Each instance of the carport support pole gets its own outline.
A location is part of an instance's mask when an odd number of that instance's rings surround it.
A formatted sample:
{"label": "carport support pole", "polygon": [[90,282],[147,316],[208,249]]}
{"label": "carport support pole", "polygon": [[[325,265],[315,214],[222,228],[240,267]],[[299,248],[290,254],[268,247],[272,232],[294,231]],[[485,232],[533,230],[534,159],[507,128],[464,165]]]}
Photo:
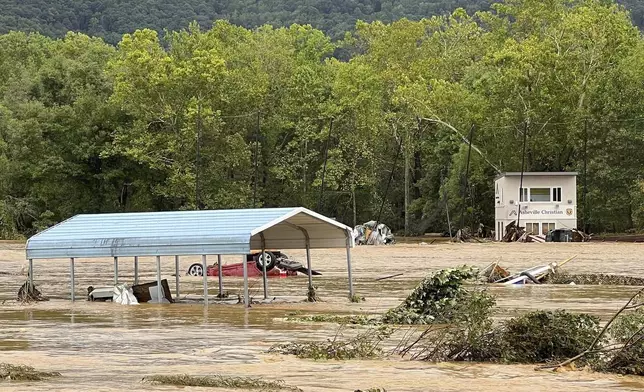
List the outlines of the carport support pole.
{"label": "carport support pole", "polygon": [[31,287],[33,287],[33,259],[29,259],[29,273],[28,271],[29,277],[29,282]]}
{"label": "carport support pole", "polygon": [[263,260],[262,265],[263,289],[264,295],[264,299],[268,298],[267,274],[266,267],[265,243],[265,239],[263,233],[260,233],[261,243],[261,252],[260,256]]}
{"label": "carport support pole", "polygon": [[202,261],[203,273],[202,271],[203,279],[204,299],[204,305],[208,305],[209,304],[208,295],[208,291],[207,270],[207,255],[202,255]]}
{"label": "carport support pole", "polygon": [[218,274],[219,294],[219,298],[223,298],[223,280],[222,273],[223,275],[222,259],[221,255],[218,255]]}
{"label": "carport support pole", "polygon": [[74,302],[75,300],[75,279],[74,262],[74,258],[70,258],[70,265],[71,285],[71,301]]}
{"label": "carport support pole", "polygon": [[246,255],[243,255],[242,258],[243,269],[244,287],[244,301],[245,307],[249,307],[250,305],[249,297],[248,282],[248,271]]}
{"label": "carport support pole", "polygon": [[134,284],[137,285],[139,284],[139,271],[138,256],[135,256],[134,259]]}
{"label": "carport support pole", "polygon": [[349,297],[352,298],[354,294],[353,289],[352,277],[351,256],[351,240],[349,236],[349,233],[347,232],[346,244],[347,260],[348,270],[349,292]]}
{"label": "carport support pole", "polygon": [[175,272],[176,282],[175,280],[176,286],[175,299],[178,300],[179,298],[180,291],[179,272],[179,257],[177,254],[175,257]]}
{"label": "carport support pole", "polygon": [[306,238],[306,243],[305,241],[306,251],[307,266],[308,272],[308,282],[309,290],[311,290],[313,286],[312,283],[312,268],[311,264],[310,247],[310,240],[307,233]]}
{"label": "carport support pole", "polygon": [[162,303],[162,295],[161,274],[161,256],[156,256],[157,277],[157,297],[158,303]]}
{"label": "carport support pole", "polygon": [[114,285],[117,285],[118,283],[118,257],[114,257]]}

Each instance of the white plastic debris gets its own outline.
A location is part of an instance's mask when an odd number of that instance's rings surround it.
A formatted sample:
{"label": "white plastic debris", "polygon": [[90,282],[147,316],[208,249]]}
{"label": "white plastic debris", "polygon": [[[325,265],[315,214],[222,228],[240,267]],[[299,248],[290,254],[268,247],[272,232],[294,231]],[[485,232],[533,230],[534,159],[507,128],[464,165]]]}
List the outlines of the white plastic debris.
{"label": "white plastic debris", "polygon": [[150,303],[160,303],[164,304],[171,303],[165,297],[165,293],[162,285],[161,288],[161,297],[160,302],[158,298],[158,293],[157,286],[151,286],[153,287],[149,287],[149,291],[151,299],[147,302]]}
{"label": "white plastic debris", "polygon": [[124,305],[137,305],[139,304],[131,288],[124,284],[114,286],[113,292],[113,302]]}

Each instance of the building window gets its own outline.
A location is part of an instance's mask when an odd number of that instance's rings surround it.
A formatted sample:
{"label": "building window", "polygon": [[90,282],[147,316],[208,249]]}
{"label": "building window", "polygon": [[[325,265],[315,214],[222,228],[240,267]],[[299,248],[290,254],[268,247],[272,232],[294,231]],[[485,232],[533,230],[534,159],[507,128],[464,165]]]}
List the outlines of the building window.
{"label": "building window", "polygon": [[526,222],[526,233],[535,235],[539,233],[539,223],[528,222],[527,224]]}
{"label": "building window", "polygon": [[547,235],[548,232],[552,230],[555,230],[555,223],[550,223],[544,222],[540,225],[542,225],[542,229],[541,234],[546,235]]}
{"label": "building window", "polygon": [[524,202],[528,200],[528,188],[522,188],[520,192],[519,202]]}
{"label": "building window", "polygon": [[550,188],[530,188],[530,202],[550,202],[551,192]]}
{"label": "building window", "polygon": [[552,188],[521,188],[519,198],[519,202],[562,202],[562,187],[554,187]]}

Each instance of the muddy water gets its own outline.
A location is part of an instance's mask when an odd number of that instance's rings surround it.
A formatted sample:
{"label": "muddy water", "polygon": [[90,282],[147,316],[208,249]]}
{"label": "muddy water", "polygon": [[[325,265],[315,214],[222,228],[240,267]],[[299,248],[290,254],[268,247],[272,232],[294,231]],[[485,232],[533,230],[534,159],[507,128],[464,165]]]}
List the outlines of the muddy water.
{"label": "muddy water", "polygon": [[[69,263],[65,260],[35,261],[35,282],[42,292],[53,298],[47,302],[26,306],[13,302],[14,294],[25,278],[21,273],[26,266],[20,245],[0,244],[0,361],[28,364],[43,370],[60,371],[64,377],[46,382],[0,384],[1,391],[47,390],[81,390],[114,391],[126,388],[140,390],[175,390],[171,387],[152,386],[139,382],[144,375],[188,373],[196,375],[218,373],[281,379],[306,391],[352,391],[359,388],[381,387],[391,391],[447,391],[644,390],[644,378],[622,377],[581,372],[555,373],[533,371],[533,366],[516,366],[481,364],[432,364],[404,361],[393,358],[375,361],[311,361],[265,353],[276,342],[331,338],[337,333],[338,325],[295,323],[283,320],[288,314],[331,313],[380,313],[398,304],[429,270],[466,264],[484,266],[500,258],[503,266],[514,271],[545,262],[558,261],[578,255],[566,268],[572,273],[602,272],[644,276],[643,246],[635,244],[442,244],[429,246],[409,245],[374,248],[359,248],[354,251],[355,292],[367,298],[366,303],[352,304],[347,301],[346,264],[343,251],[313,251],[313,267],[324,274],[314,279],[324,303],[310,304],[302,303],[306,290],[306,278],[270,279],[269,285],[272,303],[255,304],[249,311],[238,305],[218,304],[205,308],[197,302],[202,289],[200,278],[181,277],[181,294],[185,303],[170,305],[144,305],[127,307],[106,303],[69,302]],[[605,318],[620,306],[635,288],[604,286],[531,286],[507,288],[499,286],[490,289],[498,296],[499,318],[534,309],[565,309],[592,313]],[[112,260],[76,261],[76,297],[83,297],[87,286],[110,285],[113,279]],[[142,281],[155,280],[154,259],[140,259]],[[122,260],[119,266],[122,281],[131,282],[133,274],[132,260]],[[224,280],[225,289],[233,298],[241,291],[241,279],[228,278]],[[167,257],[163,265],[163,275],[174,289],[173,260]],[[261,280],[252,280],[251,294],[261,300]],[[182,273],[199,258],[185,258],[180,261]],[[373,279],[403,271],[403,276],[377,282]],[[210,295],[216,295],[216,279],[210,279]],[[297,260],[304,256],[302,251],[287,252]],[[239,260],[235,258],[224,258],[228,264]],[[343,332],[351,335],[356,330],[348,329]]]}

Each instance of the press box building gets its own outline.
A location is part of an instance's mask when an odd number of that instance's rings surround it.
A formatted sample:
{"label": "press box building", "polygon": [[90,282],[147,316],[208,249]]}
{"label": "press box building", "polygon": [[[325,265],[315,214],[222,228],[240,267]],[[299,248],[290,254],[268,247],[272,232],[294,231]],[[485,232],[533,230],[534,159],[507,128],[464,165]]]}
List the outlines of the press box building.
{"label": "press box building", "polygon": [[523,172],[523,186],[521,190],[521,172],[508,172],[497,177],[495,183],[495,238],[500,241],[505,233],[505,226],[520,217],[520,226],[525,227],[528,233],[545,235],[549,230],[564,228],[577,228],[576,182],[577,172]]}

